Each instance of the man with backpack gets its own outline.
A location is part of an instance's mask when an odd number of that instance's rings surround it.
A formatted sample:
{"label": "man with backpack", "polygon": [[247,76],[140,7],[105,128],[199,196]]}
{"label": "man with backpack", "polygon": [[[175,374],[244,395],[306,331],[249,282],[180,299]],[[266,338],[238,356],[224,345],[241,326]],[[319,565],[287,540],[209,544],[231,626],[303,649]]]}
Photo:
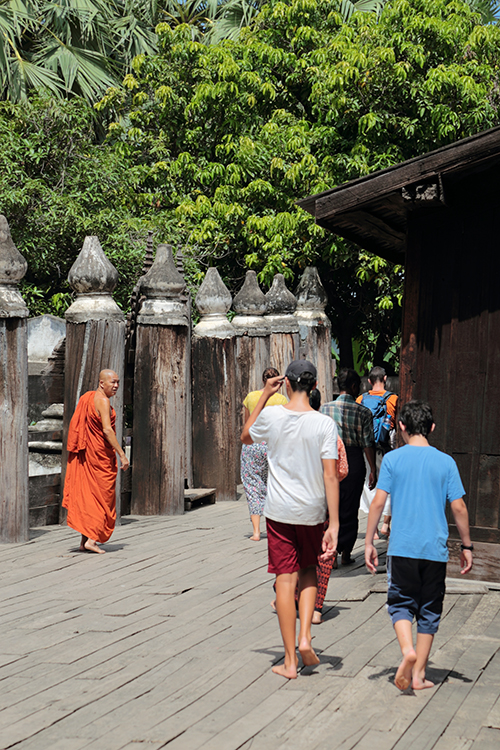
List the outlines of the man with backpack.
{"label": "man with backpack", "polygon": [[[357,398],[357,402],[369,409],[372,413],[376,454],[377,474],[380,469],[381,462],[384,455],[394,447],[393,440],[395,433],[398,396],[386,389],[387,374],[384,368],[375,365],[368,376],[368,380],[371,386],[370,390]],[[383,524],[380,531],[380,535],[387,538],[389,533],[391,515],[390,510],[390,499],[388,499],[383,516]],[[363,495],[362,508],[365,503],[369,504],[373,498],[375,493],[369,488]]]}
{"label": "man with backpack", "polygon": [[382,455],[391,449],[390,436],[396,425],[396,416],[398,396],[386,390],[387,375],[385,369],[376,365],[371,371],[368,378],[371,387],[369,391],[363,394],[357,398],[357,402],[370,409],[373,416],[374,437],[377,449]]}

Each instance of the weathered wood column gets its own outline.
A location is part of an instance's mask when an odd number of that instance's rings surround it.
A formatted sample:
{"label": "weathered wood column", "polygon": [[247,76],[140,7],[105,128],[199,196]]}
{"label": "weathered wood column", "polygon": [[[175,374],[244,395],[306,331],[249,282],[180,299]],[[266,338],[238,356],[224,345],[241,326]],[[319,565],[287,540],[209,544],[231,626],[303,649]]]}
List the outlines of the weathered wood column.
{"label": "weathered wood column", "polygon": [[334,361],[331,352],[331,323],[325,312],[327,301],[327,294],[322,284],[316,267],[307,267],[295,292],[297,300],[297,308],[295,313],[299,326],[299,359],[307,359],[316,365],[318,376],[318,387],[320,391],[323,403],[333,400],[333,392]]}
{"label": "weathered wood column", "polygon": [[[98,387],[98,374],[103,369],[112,369],[119,375],[121,386],[113,400],[113,406],[116,412],[116,431],[118,442],[122,442],[125,339],[125,317],[111,295],[118,282],[118,272],[105,255],[97,236],[86,236],[81,252],[69,272],[68,281],[78,297],[65,313],[66,324],[65,373],[62,469],[61,496],[63,487],[67,456],[66,444],[69,424],[81,394]],[[120,470],[116,482],[117,522],[120,517]],[[61,521],[65,520],[65,511],[61,508]]]}
{"label": "weathered wood column", "polygon": [[237,500],[237,444],[239,440],[236,397],[235,331],[226,316],[231,306],[231,297],[216,268],[209,268],[195,300],[195,304],[202,317],[193,330],[192,344],[193,400],[192,418],[193,424],[193,478],[196,487],[214,487],[217,491],[217,501]]}
{"label": "weathered wood column", "polygon": [[137,318],[134,381],[134,411],[132,457],[132,486],[131,513],[141,515],[174,515],[184,513],[184,480],[187,475],[186,463],[187,409],[187,385],[189,358],[187,346],[190,321],[186,299],[183,295],[186,283],[176,268],[170,245],[160,244],[157,249],[155,261],[150,269],[140,280],[140,294],[145,296]]}
{"label": "weathered wood column", "polygon": [[[236,333],[235,347],[236,353],[236,382],[237,434],[241,432],[244,422],[243,400],[250,391],[262,388],[262,372],[269,366],[270,356],[270,337],[271,329],[269,324],[264,318],[266,307],[265,296],[259,287],[255,271],[249,270],[246,275],[244,284],[233,300],[233,310],[238,314],[231,320]],[[237,478],[238,484],[241,480],[240,475],[240,465],[241,443],[238,439],[236,446]]]}
{"label": "weathered wood column", "polygon": [[251,391],[262,388],[262,374],[265,369],[270,366],[270,340],[271,328],[268,321],[264,317],[266,310],[266,299],[258,284],[255,271],[249,270],[246,274],[245,282],[233,301],[233,310],[237,313],[232,322],[236,335],[236,392],[237,404],[240,411],[245,396]]}
{"label": "weathered wood column", "polygon": [[286,287],[284,276],[276,273],[270,290],[265,294],[266,302],[266,314],[265,318],[271,327],[270,346],[270,360],[269,365],[275,367],[283,376],[289,363],[295,359],[299,359],[299,329],[298,322],[294,314],[297,305],[297,301],[293,294]]}
{"label": "weathered wood column", "polygon": [[19,543],[29,539],[28,518],[28,372],[27,349],[27,324],[28,310],[17,288],[18,283],[26,274],[27,262],[14,245],[6,218],[0,214],[0,493],[0,542]]}

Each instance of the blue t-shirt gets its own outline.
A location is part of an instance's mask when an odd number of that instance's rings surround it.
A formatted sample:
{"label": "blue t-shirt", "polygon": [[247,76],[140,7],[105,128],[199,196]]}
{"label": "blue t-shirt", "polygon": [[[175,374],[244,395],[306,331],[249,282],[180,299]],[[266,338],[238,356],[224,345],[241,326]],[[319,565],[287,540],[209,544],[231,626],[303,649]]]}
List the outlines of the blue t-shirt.
{"label": "blue t-shirt", "polygon": [[377,487],[391,494],[392,527],[388,551],[389,555],[444,562],[448,560],[447,540],[448,536],[448,526],[445,513],[447,501],[451,502],[460,498],[465,494],[456,463],[452,457],[431,446],[414,446],[408,444],[387,454],[383,457]]}

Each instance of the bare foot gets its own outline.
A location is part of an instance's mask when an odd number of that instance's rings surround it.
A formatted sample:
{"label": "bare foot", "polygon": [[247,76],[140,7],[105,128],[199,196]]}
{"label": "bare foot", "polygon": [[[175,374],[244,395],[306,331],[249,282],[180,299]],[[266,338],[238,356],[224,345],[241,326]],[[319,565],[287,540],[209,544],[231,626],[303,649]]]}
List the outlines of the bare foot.
{"label": "bare foot", "polygon": [[85,551],[101,554],[105,554],[105,550],[100,548],[94,540],[89,539],[85,542],[84,547]]}
{"label": "bare foot", "polygon": [[287,679],[297,679],[297,667],[294,665],[287,666],[283,665],[277,665],[272,667],[272,671],[277,674]]}
{"label": "bare foot", "polygon": [[312,620],[312,624],[320,624],[323,622],[321,612],[317,611],[313,612]]}
{"label": "bare foot", "polygon": [[302,658],[304,666],[312,666],[316,665],[320,663],[320,661],[309,641],[304,637],[299,644],[299,652]]}
{"label": "bare foot", "polygon": [[403,659],[398,668],[395,679],[395,685],[402,691],[406,690],[410,685],[412,681],[412,670],[417,658],[415,650],[411,648],[404,654]]}
{"label": "bare foot", "polygon": [[373,537],[373,540],[380,540],[380,537],[377,530],[376,530]]}
{"label": "bare foot", "polygon": [[251,536],[250,539],[254,541],[260,541],[260,534],[256,535],[255,534]]}
{"label": "bare foot", "polygon": [[414,690],[420,690],[434,687],[434,683],[424,678],[422,679],[418,677],[413,677],[412,686]]}
{"label": "bare foot", "polygon": [[270,605],[275,613],[276,611],[276,599],[273,599],[270,604]]}

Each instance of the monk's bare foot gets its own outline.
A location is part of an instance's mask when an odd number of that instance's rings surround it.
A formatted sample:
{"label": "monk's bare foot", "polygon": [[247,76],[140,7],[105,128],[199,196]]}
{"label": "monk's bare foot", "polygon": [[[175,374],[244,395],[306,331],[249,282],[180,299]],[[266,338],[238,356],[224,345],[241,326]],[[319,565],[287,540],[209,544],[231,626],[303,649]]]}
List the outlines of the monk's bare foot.
{"label": "monk's bare foot", "polygon": [[417,657],[414,649],[412,648],[407,651],[404,655],[396,674],[395,679],[395,685],[402,691],[406,690],[410,685],[412,681],[412,671]]}
{"label": "monk's bare foot", "polygon": [[412,682],[412,688],[415,690],[420,690],[434,687],[435,684],[431,681],[427,680],[427,679],[414,676]]}
{"label": "monk's bare foot", "polygon": [[260,534],[256,535],[257,534],[253,534],[250,538],[251,540],[256,541],[260,541]]}
{"label": "monk's bare foot", "polygon": [[282,665],[277,665],[272,668],[273,672],[287,679],[297,679],[297,669],[296,665],[287,666],[284,664]]}
{"label": "monk's bare foot", "polygon": [[319,659],[311,645],[311,643],[304,637],[299,644],[299,652],[302,658],[304,666],[312,666],[316,665],[320,663]]}
{"label": "monk's bare foot", "polygon": [[312,620],[312,624],[321,624],[323,621],[321,612],[317,611],[313,612]]}
{"label": "monk's bare foot", "polygon": [[94,540],[88,539],[85,543],[84,547],[86,551],[100,554],[104,554],[105,550],[100,548]]}

